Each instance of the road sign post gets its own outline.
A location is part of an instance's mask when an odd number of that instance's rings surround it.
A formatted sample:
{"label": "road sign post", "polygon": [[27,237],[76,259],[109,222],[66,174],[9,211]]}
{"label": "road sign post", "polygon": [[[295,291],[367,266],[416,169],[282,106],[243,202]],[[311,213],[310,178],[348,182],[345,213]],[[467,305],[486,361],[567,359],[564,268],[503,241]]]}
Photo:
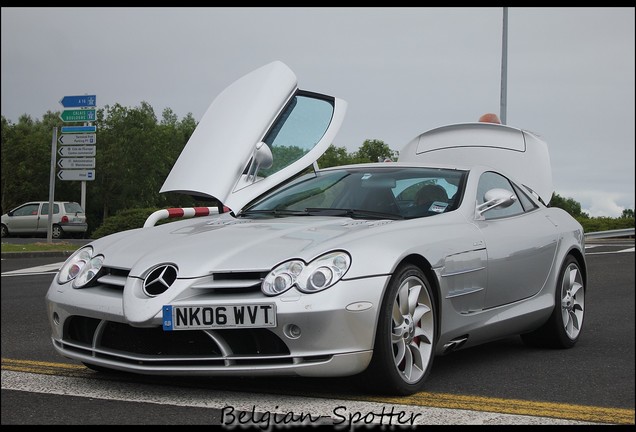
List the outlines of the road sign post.
{"label": "road sign post", "polygon": [[[49,193],[49,209],[52,210],[53,206],[55,189],[55,174],[57,139],[57,127],[54,127],[52,133],[51,156],[50,176]],[[47,221],[47,243],[52,243],[52,223],[53,211],[50,211],[49,210]]]}
{"label": "road sign post", "polygon": [[[73,95],[63,97],[59,102],[65,109],[58,117],[64,122],[83,122],[85,126],[62,126],[59,141],[61,145],[59,152],[61,158],[58,165],[61,169],[56,176],[61,180],[81,180],[81,205],[86,211],[86,181],[92,181],[95,177],[95,169],[96,143],[96,126],[90,124],[96,120],[96,95]],[[52,163],[54,169],[55,162]],[[55,157],[55,149],[53,152]]]}

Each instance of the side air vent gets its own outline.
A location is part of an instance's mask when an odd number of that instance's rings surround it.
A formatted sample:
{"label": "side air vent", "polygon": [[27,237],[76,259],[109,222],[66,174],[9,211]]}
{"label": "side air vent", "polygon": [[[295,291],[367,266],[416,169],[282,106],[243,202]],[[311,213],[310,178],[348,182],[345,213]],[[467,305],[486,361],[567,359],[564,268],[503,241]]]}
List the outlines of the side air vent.
{"label": "side air vent", "polygon": [[464,335],[459,337],[455,338],[444,345],[444,349],[443,354],[447,354],[453,351],[458,349],[467,341],[468,337],[468,335]]}

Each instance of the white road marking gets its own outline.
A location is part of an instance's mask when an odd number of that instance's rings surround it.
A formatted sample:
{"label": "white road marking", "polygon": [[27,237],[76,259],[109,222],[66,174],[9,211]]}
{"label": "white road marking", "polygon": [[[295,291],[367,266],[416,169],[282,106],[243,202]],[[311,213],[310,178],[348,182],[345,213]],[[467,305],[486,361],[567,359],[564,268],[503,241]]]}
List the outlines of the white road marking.
{"label": "white road marking", "polygon": [[23,269],[5,272],[0,275],[5,276],[18,276],[23,275],[44,274],[48,274],[53,273],[58,271],[63,264],[63,262],[58,262],[60,263],[55,263]]}
{"label": "white road marking", "polygon": [[[105,380],[90,380],[83,378],[46,375],[2,370],[2,389],[40,393],[132,402],[217,409],[222,410],[222,426],[239,426],[238,413],[242,411],[253,416],[254,422],[249,424],[268,431],[274,426],[291,426],[290,422],[283,423],[284,419],[296,419],[295,426],[329,424],[339,429],[348,430],[370,424],[389,426],[389,419],[392,426],[409,426],[421,424],[436,425],[497,425],[549,425],[555,424],[566,425],[599,424],[552,418],[452,409],[393,404],[281,395],[276,396],[198,388],[185,388],[149,385],[141,383],[112,382]],[[402,422],[397,424],[398,414],[405,413],[400,418]],[[231,406],[225,401],[233,401]],[[280,422],[275,425],[276,417]],[[265,418],[270,422],[265,424]]]}

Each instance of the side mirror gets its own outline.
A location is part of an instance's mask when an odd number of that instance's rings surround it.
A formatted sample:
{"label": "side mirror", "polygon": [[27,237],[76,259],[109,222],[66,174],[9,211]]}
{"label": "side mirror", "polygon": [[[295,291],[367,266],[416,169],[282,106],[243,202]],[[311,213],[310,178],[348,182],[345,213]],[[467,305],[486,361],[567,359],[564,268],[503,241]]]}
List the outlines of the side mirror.
{"label": "side mirror", "polygon": [[487,211],[498,207],[502,208],[506,208],[510,206],[515,203],[517,199],[516,195],[512,192],[508,190],[499,188],[495,188],[487,191],[484,196],[484,203],[478,205],[476,209],[479,216],[483,215]]}
{"label": "side mirror", "polygon": [[249,167],[247,174],[247,180],[252,182],[252,183],[256,181],[258,172],[260,168],[266,169],[271,167],[273,163],[273,155],[269,146],[262,141],[256,144],[252,156],[252,161]]}

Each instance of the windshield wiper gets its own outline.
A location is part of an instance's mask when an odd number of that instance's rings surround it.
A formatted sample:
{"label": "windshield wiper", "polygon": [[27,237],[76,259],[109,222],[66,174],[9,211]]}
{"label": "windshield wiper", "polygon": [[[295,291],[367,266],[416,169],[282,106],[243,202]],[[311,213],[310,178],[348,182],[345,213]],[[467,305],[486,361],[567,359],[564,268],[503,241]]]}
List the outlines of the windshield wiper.
{"label": "windshield wiper", "polygon": [[264,209],[262,210],[247,210],[238,214],[238,217],[243,217],[251,215],[270,215],[275,217],[288,216],[306,216],[310,214],[304,210],[296,210],[274,209]]}
{"label": "windshield wiper", "polygon": [[362,209],[340,208],[307,208],[303,210],[269,209],[255,210],[247,210],[238,214],[237,217],[245,217],[253,215],[260,215],[277,217],[294,216],[328,216],[349,217],[355,219],[391,219],[389,220],[405,219],[405,217],[399,214],[380,212]]}
{"label": "windshield wiper", "polygon": [[312,215],[337,216],[344,216],[356,219],[390,219],[392,220],[403,219],[405,218],[401,215],[393,213],[378,212],[369,210],[345,208],[305,208],[307,214]]}

